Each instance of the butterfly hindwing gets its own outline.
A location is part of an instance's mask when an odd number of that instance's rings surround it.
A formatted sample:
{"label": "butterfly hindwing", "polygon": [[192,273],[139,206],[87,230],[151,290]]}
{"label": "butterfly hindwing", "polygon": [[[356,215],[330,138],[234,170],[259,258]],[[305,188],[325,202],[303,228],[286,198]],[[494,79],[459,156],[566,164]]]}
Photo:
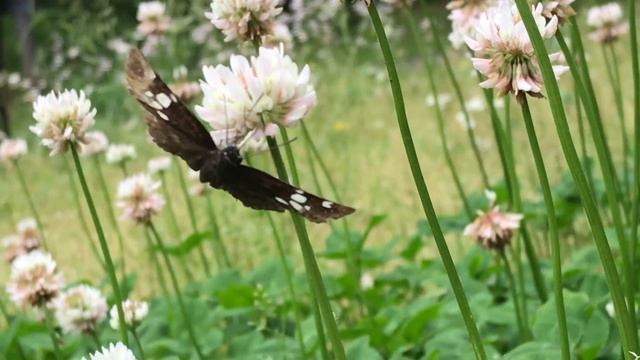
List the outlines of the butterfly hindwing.
{"label": "butterfly hindwing", "polygon": [[165,150],[184,159],[192,169],[199,170],[209,153],[216,150],[215,144],[210,134],[207,130],[186,106],[170,89],[154,71],[138,49],[132,49],[127,62],[127,79],[130,90],[147,111],[145,118],[151,136],[156,144]]}
{"label": "butterfly hindwing", "polygon": [[225,181],[222,189],[228,192],[248,207],[260,210],[282,211],[287,210],[297,213],[309,220],[317,223],[326,222],[327,220],[340,218],[354,212],[354,209],[319,197],[292,186],[266,173],[254,168],[240,165],[228,170],[224,176]]}

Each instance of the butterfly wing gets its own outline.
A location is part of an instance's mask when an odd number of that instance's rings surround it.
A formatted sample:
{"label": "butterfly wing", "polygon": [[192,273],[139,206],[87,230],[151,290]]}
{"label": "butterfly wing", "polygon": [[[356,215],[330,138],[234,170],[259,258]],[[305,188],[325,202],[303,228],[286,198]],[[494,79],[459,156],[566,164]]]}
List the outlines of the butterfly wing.
{"label": "butterfly wing", "polygon": [[319,197],[292,186],[260,170],[242,165],[237,165],[225,171],[222,189],[228,192],[248,207],[259,210],[283,211],[288,210],[299,214],[312,222],[321,223],[331,219],[337,219],[353,213],[355,209]]}
{"label": "butterfly wing", "polygon": [[207,130],[179,98],[174,94],[153,69],[138,49],[134,49],[130,52],[126,67],[128,84],[130,91],[147,111],[145,118],[149,133],[156,144],[166,151],[178,156],[185,160],[189,167],[197,171],[201,169],[206,159],[212,151],[218,151],[210,134]]}

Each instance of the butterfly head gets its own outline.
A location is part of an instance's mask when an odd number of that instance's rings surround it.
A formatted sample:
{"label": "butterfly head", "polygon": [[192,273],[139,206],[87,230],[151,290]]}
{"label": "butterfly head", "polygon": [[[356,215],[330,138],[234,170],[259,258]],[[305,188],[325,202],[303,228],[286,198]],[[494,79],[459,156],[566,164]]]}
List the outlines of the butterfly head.
{"label": "butterfly head", "polygon": [[234,164],[235,164],[239,165],[242,161],[242,157],[238,148],[234,145],[229,145],[222,149],[222,153],[225,160]]}

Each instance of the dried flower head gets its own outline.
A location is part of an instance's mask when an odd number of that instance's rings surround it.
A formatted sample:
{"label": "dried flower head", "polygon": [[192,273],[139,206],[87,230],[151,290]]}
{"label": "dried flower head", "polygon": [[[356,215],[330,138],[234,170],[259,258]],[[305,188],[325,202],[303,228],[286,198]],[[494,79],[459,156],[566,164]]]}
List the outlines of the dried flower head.
{"label": "dried flower head", "polygon": [[282,8],[278,7],[280,1],[276,0],[213,0],[210,6],[212,10],[204,15],[212,22],[214,26],[222,31],[225,36],[225,41],[229,41],[237,39],[242,41],[258,39],[271,33],[273,22],[276,16],[282,12]]}
{"label": "dried flower head", "polygon": [[231,57],[229,67],[221,65],[215,67],[207,66],[203,68],[204,80],[201,85],[204,96],[202,106],[196,106],[196,112],[216,130],[233,129],[239,138],[252,131],[256,139],[266,136],[275,136],[279,126],[291,127],[298,123],[316,103],[316,93],[310,81],[310,71],[306,64],[300,72],[297,65],[284,52],[282,48],[260,48],[258,56],[250,59],[237,55]]}
{"label": "dried flower head", "polygon": [[539,1],[535,0],[530,0],[530,4],[534,5],[538,2],[543,5],[542,15],[547,19],[551,20],[554,16],[557,17],[559,25],[563,25],[571,17],[576,15],[575,11],[571,5],[576,0],[543,0]]}
{"label": "dried flower head", "polygon": [[170,17],[165,14],[166,9],[165,4],[159,1],[152,1],[148,2],[142,2],[139,4],[136,17],[139,22],[137,29],[138,33],[144,36],[153,35],[160,35],[164,33],[168,30],[171,21]]}
{"label": "dried flower head", "polygon": [[489,210],[486,212],[479,212],[477,218],[471,223],[466,226],[464,230],[464,235],[474,238],[482,246],[489,249],[500,251],[510,244],[514,229],[518,229],[523,218],[521,214],[501,212],[498,206],[495,205],[495,193],[491,192],[487,192],[487,197],[489,200]]}
{"label": "dried flower head", "polygon": [[624,19],[622,7],[617,2],[612,2],[601,6],[597,6],[590,8],[587,14],[587,24],[595,30],[588,35],[593,40],[602,43],[609,43],[614,42],[628,32],[628,24]]}
{"label": "dried flower head", "polygon": [[169,85],[170,88],[183,102],[188,103],[195,99],[200,93],[200,88],[198,83],[194,81],[190,81],[187,77],[187,68],[183,65],[176,68],[173,73],[175,82]]}
{"label": "dried flower head", "polygon": [[[488,78],[479,85],[485,88],[494,88],[500,97],[512,93],[520,100],[526,95],[537,97],[542,97],[543,78],[540,71],[539,64],[527,32],[516,6],[509,1],[504,1],[498,6],[490,9],[482,14],[476,25],[476,35],[465,39],[468,46],[474,51],[473,67]],[[543,37],[548,39],[554,35],[557,29],[557,18],[553,17],[548,22],[542,15],[543,6],[539,3],[533,10],[533,15],[539,30]],[[553,69],[557,77],[568,70],[567,66],[555,65]],[[560,53],[550,55],[551,61],[560,59]]]}
{"label": "dried flower head", "polygon": [[108,307],[105,298],[98,289],[85,285],[79,285],[66,290],[53,300],[53,304],[55,311],[55,317],[57,322],[64,331],[70,333],[88,333],[94,331],[99,323],[105,319]]}
{"label": "dried flower head", "polygon": [[107,163],[112,164],[121,164],[134,159],[136,156],[136,151],[134,146],[126,144],[113,144],[107,147],[106,154],[106,159]]}
{"label": "dried flower head", "polygon": [[62,276],[57,270],[57,265],[50,254],[37,250],[17,257],[12,264],[10,278],[6,285],[6,289],[12,301],[20,307],[37,307],[46,305],[49,301],[56,297],[63,286],[63,281]]}
{"label": "dried flower head", "polygon": [[81,155],[87,157],[100,154],[106,152],[107,148],[109,147],[109,143],[108,139],[104,133],[100,131],[92,131],[86,133],[85,139],[85,143],[80,146],[80,151]]}
{"label": "dried flower head", "polygon": [[162,156],[160,157],[154,158],[149,161],[147,166],[149,174],[153,175],[166,172],[170,168],[171,164],[171,158],[167,156]]}
{"label": "dried flower head", "polygon": [[[148,312],[148,304],[143,301],[136,301],[128,299],[122,302],[122,307],[124,314],[125,322],[127,326],[135,327],[147,316]],[[118,317],[117,308],[114,304],[110,311],[110,320],[109,325],[115,330],[119,329],[119,324]]]}
{"label": "dried flower head", "polygon": [[45,96],[38,96],[33,105],[33,116],[36,121],[36,125],[30,127],[30,130],[40,138],[43,145],[51,149],[51,155],[63,153],[67,150],[69,144],[84,143],[87,130],[94,124],[96,111],[92,106],[90,101],[86,98],[83,91],[77,92],[74,90],[65,90],[59,93],[51,92]]}
{"label": "dried flower head", "polygon": [[123,344],[119,342],[115,344],[111,343],[106,347],[102,347],[101,351],[97,351],[89,356],[89,358],[83,357],[82,360],[136,360],[136,358],[132,351]]}
{"label": "dried flower head", "polygon": [[0,142],[0,161],[1,161],[9,166],[27,153],[27,142],[23,139],[5,139]]}
{"label": "dried flower head", "polygon": [[131,220],[138,223],[148,223],[153,215],[157,214],[161,210],[165,203],[163,197],[157,192],[161,185],[160,181],[155,181],[145,174],[136,174],[120,182],[117,193],[117,200],[116,205],[122,212],[122,218]]}

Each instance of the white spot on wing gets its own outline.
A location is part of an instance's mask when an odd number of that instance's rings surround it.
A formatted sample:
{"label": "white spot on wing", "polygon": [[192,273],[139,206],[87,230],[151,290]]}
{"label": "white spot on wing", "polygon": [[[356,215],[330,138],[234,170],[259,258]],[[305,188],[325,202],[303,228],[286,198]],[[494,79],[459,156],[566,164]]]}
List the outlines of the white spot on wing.
{"label": "white spot on wing", "polygon": [[294,201],[289,201],[289,203],[295,210],[299,212],[303,212],[304,209],[303,206]]}
{"label": "white spot on wing", "polygon": [[307,201],[307,199],[304,195],[298,194],[292,194],[291,197],[291,199],[298,203],[303,204]]}
{"label": "white spot on wing", "polygon": [[296,193],[300,194],[304,194],[304,191],[303,191],[299,189],[294,190],[296,191]]}
{"label": "white spot on wing", "polygon": [[167,108],[171,105],[172,101],[165,93],[160,93],[156,95],[156,99],[160,104],[163,108]]}
{"label": "white spot on wing", "polygon": [[160,111],[157,111],[158,116],[159,116],[166,121],[169,121],[169,119],[167,115]]}
{"label": "white spot on wing", "polygon": [[284,205],[288,205],[288,203],[284,200],[281,198],[276,196],[275,199],[278,202]]}
{"label": "white spot on wing", "polygon": [[178,101],[176,97],[172,92],[170,95],[170,97],[172,101],[177,103]]}
{"label": "white spot on wing", "polygon": [[147,103],[149,106],[157,110],[161,110],[162,108],[162,106],[157,102],[153,100],[149,100]]}
{"label": "white spot on wing", "polygon": [[331,209],[333,204],[332,202],[328,201],[323,201],[322,203],[322,207],[329,209]]}
{"label": "white spot on wing", "polygon": [[144,95],[148,97],[149,98],[153,98],[154,96],[154,94],[150,91],[145,91]]}
{"label": "white spot on wing", "polygon": [[305,211],[310,211],[311,209],[312,208],[308,205],[305,205],[304,207]]}

